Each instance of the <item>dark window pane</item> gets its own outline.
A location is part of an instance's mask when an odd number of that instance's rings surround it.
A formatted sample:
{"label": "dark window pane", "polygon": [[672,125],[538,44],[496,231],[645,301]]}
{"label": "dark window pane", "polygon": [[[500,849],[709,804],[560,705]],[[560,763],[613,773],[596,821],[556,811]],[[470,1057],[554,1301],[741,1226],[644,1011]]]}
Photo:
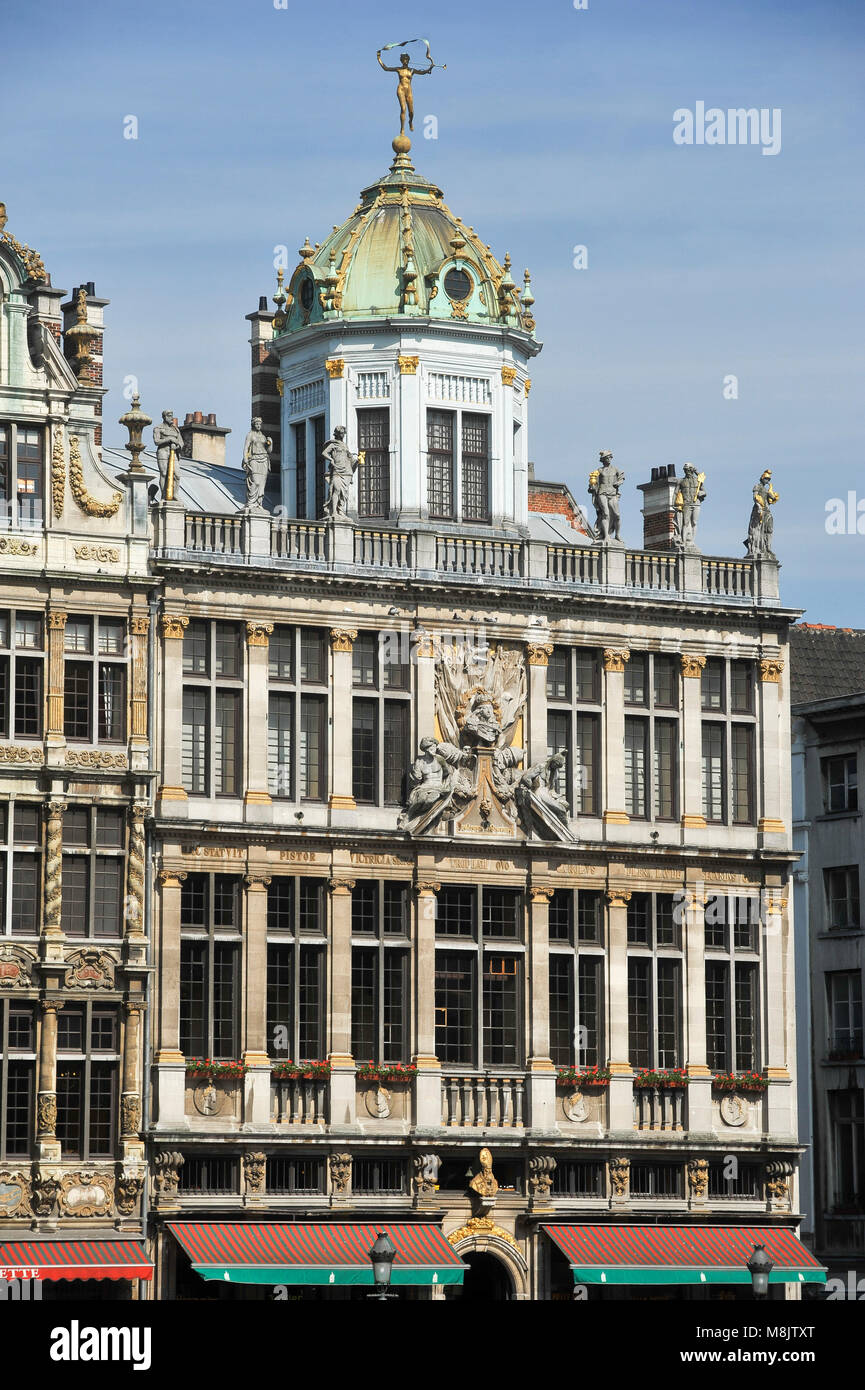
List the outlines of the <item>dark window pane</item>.
{"label": "dark window pane", "polygon": [[757,1070],[757,966],[749,964],[736,964],[735,969],[735,1042],[736,1054],[735,1063],[737,1070]]}
{"label": "dark window pane", "polygon": [[377,951],[373,948],[355,948],[352,953],[351,1018],[352,1054],[357,1061],[378,1060],[377,1031],[376,1027],[378,987],[377,976]]}
{"label": "dark window pane", "polygon": [[490,520],[489,486],[489,416],[464,412],[462,419],[462,512],[464,519],[484,522]]}
{"label": "dark window pane", "polygon": [[98,736],[100,740],[111,741],[122,741],[125,735],[126,713],[126,672],[124,667],[117,664],[100,663],[98,675],[99,684],[98,697]]}
{"label": "dark window pane", "polygon": [[517,958],[488,955],[484,959],[483,1000],[484,1060],[486,1065],[516,1065],[519,1060],[519,976],[521,963]]}
{"label": "dark window pane", "polygon": [[376,798],[378,760],[377,705],[373,700],[354,699],[353,704],[353,739],[352,756],[353,794],[358,802],[374,802]]}
{"label": "dark window pane", "polygon": [[732,661],[730,668],[731,694],[731,706],[733,713],[750,714],[754,713],[754,667],[751,661]]}
{"label": "dark window pane", "polygon": [[277,624],[269,640],[268,664],[270,680],[292,681],[294,677],[294,658],[295,632],[292,627]]}
{"label": "dark window pane", "polygon": [[288,876],[273,877],[268,887],[268,917],[267,926],[268,932],[281,931],[294,931],[293,913],[294,893],[294,880]]}
{"label": "dark window pane", "polygon": [[581,942],[601,943],[602,938],[603,900],[600,892],[580,890],[578,894],[578,937]]}
{"label": "dark window pane", "polygon": [[752,726],[732,724],[731,729],[731,781],[733,821],[738,824],[752,824],[754,820],[754,730]]}
{"label": "dark window pane", "polygon": [[208,924],[208,896],[209,876],[204,873],[189,874],[181,886],[181,926],[188,927],[206,928]]}
{"label": "dark window pane", "polygon": [[703,815],[707,821],[720,822],[724,820],[724,730],[722,724],[704,723],[702,727],[702,771]]}
{"label": "dark window pane", "polygon": [[427,410],[427,480],[428,506],[430,518],[452,519],[454,513],[453,482],[454,420],[452,413],[438,410]]}
{"label": "dark window pane", "polygon": [[650,1042],[651,1036],[650,991],[651,961],[631,958],[628,962],[628,1007],[629,1061],[633,1067],[646,1068],[651,1065],[651,1055]]}
{"label": "dark window pane", "polygon": [[474,1058],[475,1019],[474,970],[475,961],[472,953],[448,951],[436,953],[435,991],[436,1027],[436,1054],[444,1064],[472,1066]]}
{"label": "dark window pane", "polygon": [[113,655],[124,655],[126,646],[126,623],[122,620],[100,618],[98,626],[98,650],[100,654]]}
{"label": "dark window pane", "polygon": [[358,935],[377,935],[378,927],[378,884],[374,882],[357,882],[352,892],[352,933]]}
{"label": "dark window pane", "polygon": [[302,946],[300,952],[298,1043],[298,1059],[317,1059],[322,1056],[324,1027],[325,1003],[324,976],[324,953],[320,947]]}
{"label": "dark window pane", "polygon": [[6,1127],[5,1151],[7,1156],[27,1156],[30,1149],[34,1103],[34,1081],[35,1065],[30,1062],[9,1062],[8,1067],[5,1111]]}
{"label": "dark window pane", "polygon": [[90,1069],[89,1124],[89,1156],[94,1157],[108,1157],[113,1153],[116,1068],[112,1063],[91,1063]]}
{"label": "dark window pane", "polygon": [[572,941],[572,926],[574,895],[572,890],[566,889],[560,889],[553,892],[549,905],[549,937],[551,941],[568,942]]}
{"label": "dark window pane", "polygon": [[443,887],[437,895],[436,931],[437,935],[447,935],[469,937],[473,936],[474,922],[475,889],[459,887]]}
{"label": "dark window pane", "polygon": [[209,624],[206,620],[192,619],[185,630],[183,638],[183,671],[188,674],[205,675],[209,674]]}
{"label": "dark window pane", "polygon": [[407,701],[385,700],[384,705],[384,757],[383,762],[384,774],[383,797],[385,805],[403,805],[405,774],[410,761],[409,739],[410,717],[410,706]]}
{"label": "dark window pane", "polygon": [[40,881],[41,877],[40,858],[39,854],[15,853],[13,857],[11,902],[11,929],[14,934],[35,934],[39,931],[40,913]]}
{"label": "dark window pane", "polygon": [[654,675],[654,702],[656,706],[667,708],[676,708],[678,703],[678,677],[675,657],[666,655],[656,654],[653,659]]}
{"label": "dark window pane", "polygon": [[600,724],[598,715],[578,713],[576,719],[577,738],[579,809],[582,814],[597,815],[599,810],[600,791],[598,750],[599,746]]}
{"label": "dark window pane", "polygon": [[242,674],[242,664],[240,631],[236,623],[216,622],[214,634],[214,653],[215,675],[219,677],[236,677]]}
{"label": "dark window pane", "polygon": [[681,1054],[680,1022],[681,1018],[681,970],[679,961],[659,960],[657,964],[657,1019],[658,1047],[657,1065],[662,1068],[674,1068],[680,1066]]}
{"label": "dark window pane", "polygon": [[62,842],[64,846],[88,847],[90,839],[90,809],[79,807],[68,807],[63,815],[62,834]]}
{"label": "dark window pane", "polygon": [[327,713],[326,696],[301,696],[300,753],[298,772],[300,799],[323,800],[326,793],[325,754],[326,750],[326,725]]}
{"label": "dark window pane", "polygon": [[405,885],[393,882],[386,882],[382,885],[384,896],[383,904],[384,926],[384,935],[399,936],[409,935],[409,890]]}
{"label": "dark window pane", "polygon": [[648,720],[625,717],[625,810],[630,817],[641,819],[647,816],[647,762]]}
{"label": "dark window pane", "polygon": [[598,1066],[601,1057],[602,1039],[603,960],[599,957],[580,955],[578,966],[579,988],[578,1005],[578,1063],[585,1066]]}
{"label": "dark window pane", "polygon": [[214,786],[217,794],[238,795],[241,790],[242,764],[242,737],[241,692],[216,689],[216,704],[215,752],[214,761]]}
{"label": "dark window pane", "polygon": [[307,424],[305,420],[292,426],[292,432],[294,447],[296,474],[296,504],[295,513],[298,518],[307,518]]}
{"label": "dark window pane", "polygon": [[365,457],[358,471],[358,513],[360,517],[388,518],[390,509],[389,492],[390,461],[389,456],[389,411],[385,409],[363,409],[357,411],[358,441],[358,452],[364,451]]}
{"label": "dark window pane", "polygon": [[15,669],[15,706],[14,729],[16,737],[42,737],[42,693],[43,663],[41,659],[17,657]]}
{"label": "dark window pane", "polygon": [[654,722],[654,814],[657,819],[674,820],[678,818],[677,806],[678,802],[678,721],[659,719]]}
{"label": "dark window pane", "polygon": [[292,797],[292,752],[294,717],[294,695],[271,693],[269,697],[268,716],[268,769],[269,789],[272,796]]}
{"label": "dark window pane", "polygon": [[630,900],[627,905],[627,940],[629,945],[651,945],[651,895],[646,893],[632,893]]}
{"label": "dark window pane", "polygon": [[110,848],[124,848],[124,821],[123,812],[119,810],[98,810],[96,818],[96,846]]}
{"label": "dark window pane", "polygon": [[[274,1057],[282,1057],[287,1060],[293,1057],[293,970],[294,950],[293,946],[269,945],[267,949],[267,1025],[268,1053]],[[283,1029],[287,1042],[285,1046],[278,1045],[282,1038]]]}
{"label": "dark window pane", "polygon": [[575,697],[578,702],[599,703],[600,685],[600,658],[597,650],[582,648],[577,648],[575,654],[576,668],[576,682]]}
{"label": "dark window pane", "polygon": [[90,618],[81,618],[69,617],[64,628],[64,648],[66,652],[87,654],[92,652],[92,624]]}
{"label": "dark window pane", "polygon": [[92,667],[89,663],[67,661],[65,665],[64,682],[64,733],[67,739],[89,740],[91,727],[90,718]]}
{"label": "dark window pane", "polygon": [[573,1061],[574,1020],[573,1015],[574,1002],[573,995],[573,958],[568,955],[551,954],[549,960],[550,1028],[550,1055],[554,1063],[561,1066],[570,1065]]}
{"label": "dark window pane", "polygon": [[369,632],[359,632],[352,645],[352,677],[354,686],[376,688],[378,684],[378,634]]}
{"label": "dark window pane", "polygon": [[390,949],[383,952],[383,982],[382,1061],[389,1063],[408,1060],[408,952]]}
{"label": "dark window pane", "polygon": [[483,889],[482,910],[483,933],[485,937],[513,939],[522,939],[522,895],[519,890],[505,889],[497,889],[486,887]]}
{"label": "dark window pane", "polygon": [[321,684],[327,681],[327,663],[326,646],[324,634],[320,629],[303,627],[300,636],[300,675],[303,682],[315,684]]}
{"label": "dark window pane", "polygon": [[718,711],[724,710],[724,661],[719,658],[709,657],[701,674],[701,701],[703,710]]}
{"label": "dark window pane", "polygon": [[562,647],[555,647],[548,660],[546,680],[548,700],[568,700],[570,692],[570,677],[571,649]]}
{"label": "dark window pane", "polygon": [[56,1076],[57,1112],[56,1134],[64,1157],[83,1157],[81,1128],[83,1116],[83,1064],[58,1063]]}
{"label": "dark window pane", "polygon": [[240,930],[239,910],[239,880],[237,876],[218,874],[213,877],[213,922],[216,929]]}
{"label": "dark window pane", "polygon": [[205,943],[193,942],[181,942],[180,994],[180,1048],[186,1057],[202,1057],[208,1055],[206,1018],[207,996],[207,980],[206,975],[207,947]]}
{"label": "dark window pane", "polygon": [[64,855],[62,867],[62,898],[61,921],[64,932],[71,936],[84,936],[88,934],[89,924],[89,857],[80,855]]}
{"label": "dark window pane", "polygon": [[183,691],[181,761],[183,787],[190,793],[207,793],[207,755],[209,708],[209,695],[206,690],[195,687],[186,687]]}
{"label": "dark window pane", "polygon": [[325,888],[323,879],[301,878],[299,882],[299,924],[301,932],[316,933],[323,933],[325,928],[324,901]]}
{"label": "dark window pane", "polygon": [[239,961],[239,952],[237,947],[220,943],[213,947],[213,1056],[228,1059],[238,1056],[237,1030],[239,995],[237,980]]}
{"label": "dark window pane", "polygon": [[707,961],[705,967],[707,1064],[712,1070],[722,1072],[728,1070],[730,1065],[729,1030],[728,967],[725,962]]}
{"label": "dark window pane", "polygon": [[644,653],[632,652],[629,661],[625,664],[624,673],[624,699],[626,704],[639,705],[646,705],[648,701],[648,655]]}

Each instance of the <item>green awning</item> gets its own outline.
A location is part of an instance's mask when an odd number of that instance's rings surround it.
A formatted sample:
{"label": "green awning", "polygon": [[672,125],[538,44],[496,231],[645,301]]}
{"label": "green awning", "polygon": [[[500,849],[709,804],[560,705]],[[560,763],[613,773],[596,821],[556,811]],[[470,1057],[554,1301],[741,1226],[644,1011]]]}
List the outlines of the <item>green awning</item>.
{"label": "green awning", "polygon": [[192,1262],[193,1269],[204,1279],[251,1284],[323,1285],[374,1285],[369,1252],[380,1230],[386,1231],[396,1249],[391,1278],[392,1285],[462,1284],[465,1267],[438,1227],[427,1222],[390,1224],[237,1222],[233,1223],[181,1222],[168,1227]]}
{"label": "green awning", "polygon": [[576,1284],[646,1285],[749,1284],[752,1278],[746,1266],[756,1244],[762,1244],[775,1265],[769,1275],[769,1283],[825,1283],[826,1271],[789,1228],[609,1225],[575,1226],[544,1225],[543,1229],[569,1261]]}

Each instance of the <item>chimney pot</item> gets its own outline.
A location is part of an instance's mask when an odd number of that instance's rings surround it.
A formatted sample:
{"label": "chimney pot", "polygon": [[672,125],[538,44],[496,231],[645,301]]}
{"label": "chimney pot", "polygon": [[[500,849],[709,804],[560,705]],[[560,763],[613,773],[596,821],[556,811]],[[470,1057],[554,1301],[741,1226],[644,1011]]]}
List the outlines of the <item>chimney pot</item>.
{"label": "chimney pot", "polygon": [[216,417],[215,413],[209,413],[206,419],[206,423],[209,425],[216,426]]}
{"label": "chimney pot", "polygon": [[266,296],[260,296],[259,301],[259,312],[268,312],[268,302]]}
{"label": "chimney pot", "polygon": [[95,297],[95,287],[94,282],[90,281],[87,284],[87,292],[89,297]]}
{"label": "chimney pot", "polygon": [[194,423],[199,424],[203,423],[203,416],[201,411],[195,411],[193,417]]}
{"label": "chimney pot", "polygon": [[187,412],[184,422],[185,426],[190,424],[193,423],[193,416],[191,412]]}

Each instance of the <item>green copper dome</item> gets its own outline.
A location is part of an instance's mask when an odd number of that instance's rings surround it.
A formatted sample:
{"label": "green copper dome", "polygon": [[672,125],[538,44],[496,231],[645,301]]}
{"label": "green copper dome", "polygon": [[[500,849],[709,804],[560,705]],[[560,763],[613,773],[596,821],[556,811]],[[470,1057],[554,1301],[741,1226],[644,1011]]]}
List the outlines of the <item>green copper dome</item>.
{"label": "green copper dome", "polygon": [[398,153],[388,174],[362,191],[361,200],[349,218],[316,247],[305,244],[300,251],[301,261],[293,273],[284,304],[278,295],[279,312],[273,326],[276,333],[293,333],[331,319],[382,319],[398,315],[507,326],[533,333],[533,302],[528,271],[519,289],[511,277],[509,256],[502,265],[469,227],[446,206],[440,189],[416,173],[406,152]]}

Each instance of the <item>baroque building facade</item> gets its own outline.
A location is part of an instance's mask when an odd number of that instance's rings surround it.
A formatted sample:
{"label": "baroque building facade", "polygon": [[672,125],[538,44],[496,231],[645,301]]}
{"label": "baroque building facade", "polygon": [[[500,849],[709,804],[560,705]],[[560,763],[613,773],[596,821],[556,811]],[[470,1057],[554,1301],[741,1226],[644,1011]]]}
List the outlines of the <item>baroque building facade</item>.
{"label": "baroque building facade", "polygon": [[[695,547],[703,475],[658,468],[643,485],[644,546],[632,549],[618,538],[622,476],[606,452],[588,481],[599,519],[593,528],[562,484],[536,483],[528,461],[529,376],[538,351],[529,272],[521,283],[413,168],[406,137],[397,138],[393,165],[321,244],[304,243],[287,284],[250,316],[255,418],[243,450],[246,471],[225,464],[226,433],[210,415],[188,413],[161,485],[138,457],[143,414],[129,411],[131,467],[97,435],[98,390],[52,349],[69,391],[32,404],[45,438],[58,412],[92,494],[118,497],[110,517],[64,499],[78,542],[53,514],[42,519],[39,586],[10,561],[7,593],[50,622],[55,603],[94,646],[50,649],[42,758],[9,770],[10,800],[91,802],[90,845],[106,807],[123,810],[136,846],[147,829],[143,927],[107,941],[118,1011],[152,960],[145,1051],[124,1047],[123,1090],[143,1073],[148,1176],[146,1298],[350,1297],[377,1229],[396,1241],[395,1278],[411,1296],[501,1298],[627,1297],[656,1282],[685,1297],[750,1282],[745,1263],[758,1242],[774,1257],[777,1297],[820,1275],[794,1236],[799,1222],[792,939],[788,626],[769,540],[744,559],[704,557]],[[147,694],[122,753],[76,747],[80,686],[101,693],[102,624],[123,617]],[[53,966],[81,923],[80,869],[58,887],[48,859],[31,941],[33,1000],[64,989]],[[775,495],[765,478],[756,486],[749,537],[764,535]],[[39,1086],[48,1094],[59,1051],[41,1023]],[[19,273],[2,306],[11,322],[17,302],[42,303]],[[86,335],[104,306],[89,290],[80,301]],[[56,730],[61,663],[67,733]]]}
{"label": "baroque building facade", "polygon": [[0,828],[3,838],[0,961],[0,1116],[0,1222],[4,1291],[27,1291],[35,1277],[52,1293],[81,1294],[77,1278],[110,1277],[112,1291],[128,1294],[150,1270],[141,1245],[144,1232],[146,1088],[144,1084],[149,914],[146,836],[153,770],[148,708],[151,653],[151,597],[146,472],[115,478],[101,463],[102,349],[105,305],[89,282],[69,298],[53,287],[39,255],[7,231],[5,207],[0,207],[0,567],[2,571],[0,607]]}

